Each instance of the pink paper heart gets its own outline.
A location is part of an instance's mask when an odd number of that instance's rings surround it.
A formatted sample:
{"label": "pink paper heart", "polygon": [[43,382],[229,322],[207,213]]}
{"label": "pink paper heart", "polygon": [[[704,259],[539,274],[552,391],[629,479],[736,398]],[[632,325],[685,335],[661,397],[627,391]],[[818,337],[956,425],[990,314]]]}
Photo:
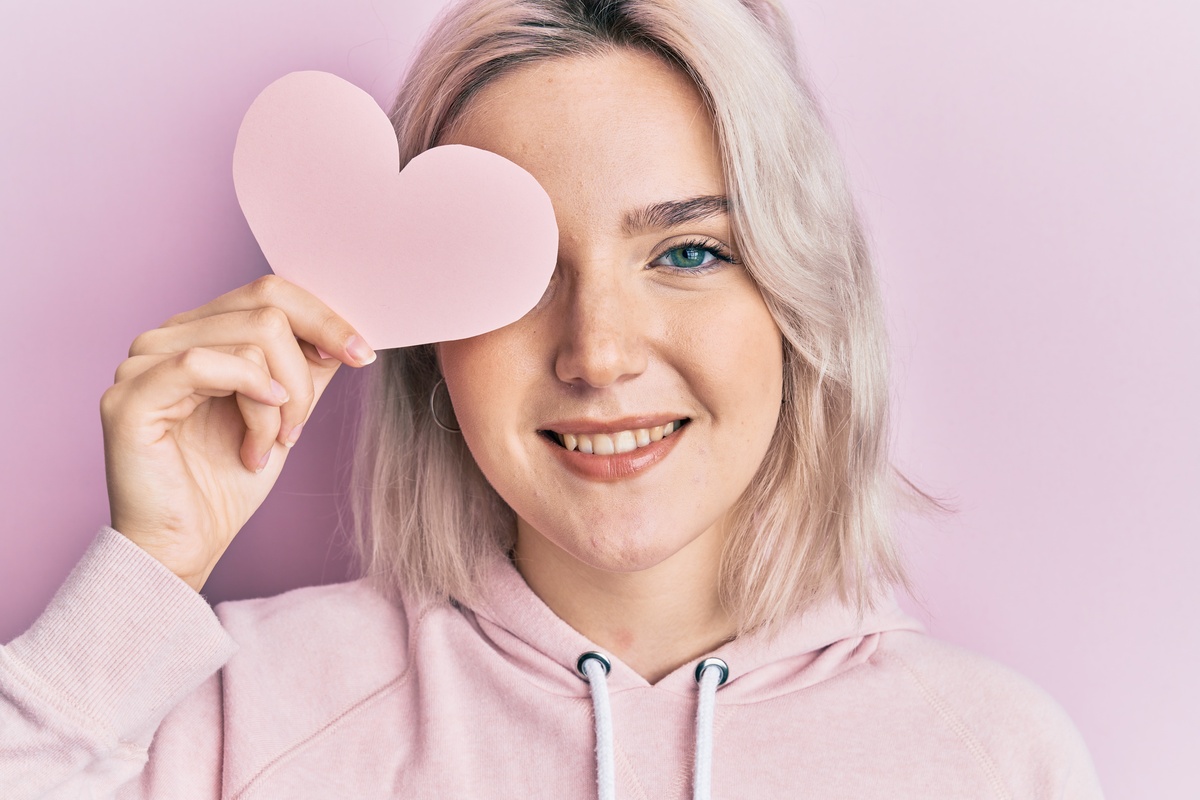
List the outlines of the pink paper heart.
{"label": "pink paper heart", "polygon": [[460,145],[438,146],[416,156],[400,172],[397,140],[390,121],[368,93],[330,73],[306,71],[290,73],[267,87],[251,105],[238,132],[233,159],[234,188],[247,221],[273,271],[315,295],[354,326],[374,349],[381,349],[471,337],[508,325],[536,306],[548,283],[556,263],[558,232],[550,197],[527,171],[495,153]]}

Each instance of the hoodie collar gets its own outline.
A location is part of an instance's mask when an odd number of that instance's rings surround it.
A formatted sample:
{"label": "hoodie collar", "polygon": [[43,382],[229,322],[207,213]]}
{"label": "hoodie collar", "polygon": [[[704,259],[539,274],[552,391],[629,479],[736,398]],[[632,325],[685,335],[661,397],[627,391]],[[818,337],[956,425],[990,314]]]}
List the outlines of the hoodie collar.
{"label": "hoodie collar", "polygon": [[[771,637],[759,632],[733,639],[700,658],[713,655],[727,662],[730,672],[728,681],[721,689],[722,704],[752,703],[793,692],[826,680],[866,661],[875,652],[881,633],[894,630],[923,631],[924,627],[900,608],[891,589],[874,607],[861,616],[835,598],[787,621]],[[534,593],[512,563],[499,552],[486,568],[481,599],[471,608],[462,609],[483,638],[530,681],[555,694],[586,697],[589,687],[576,671],[576,661],[583,652],[602,649],[562,620]],[[614,694],[635,689],[663,691],[687,697],[695,697],[694,663],[685,664],[652,685],[612,654],[607,652],[613,667],[608,679],[609,691]]]}

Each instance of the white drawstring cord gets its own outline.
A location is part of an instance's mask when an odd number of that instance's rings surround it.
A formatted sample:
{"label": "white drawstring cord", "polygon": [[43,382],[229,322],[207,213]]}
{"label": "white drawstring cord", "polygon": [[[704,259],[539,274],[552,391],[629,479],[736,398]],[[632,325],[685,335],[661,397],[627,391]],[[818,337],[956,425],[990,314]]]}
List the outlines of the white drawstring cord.
{"label": "white drawstring cord", "polygon": [[[588,651],[580,656],[576,665],[577,671],[589,681],[595,724],[596,746],[598,800],[615,800],[615,772],[612,719],[607,687],[607,676],[611,668],[610,660],[598,651]],[[716,690],[727,681],[729,670],[727,665],[722,659],[710,657],[703,660],[696,666],[695,677],[699,686],[697,707],[693,789],[694,800],[710,800],[715,702]]]}
{"label": "white drawstring cord", "polygon": [[589,682],[594,714],[596,742],[597,783],[599,800],[615,800],[615,774],[612,721],[607,686],[607,675],[611,668],[610,662],[603,654],[593,651],[589,651],[580,656],[577,662],[577,669]]}
{"label": "white drawstring cord", "polygon": [[693,784],[693,796],[695,800],[710,800],[711,794],[713,735],[716,691],[719,686],[725,683],[728,677],[728,665],[719,658],[706,658],[698,664],[695,675],[699,687],[697,708]]}

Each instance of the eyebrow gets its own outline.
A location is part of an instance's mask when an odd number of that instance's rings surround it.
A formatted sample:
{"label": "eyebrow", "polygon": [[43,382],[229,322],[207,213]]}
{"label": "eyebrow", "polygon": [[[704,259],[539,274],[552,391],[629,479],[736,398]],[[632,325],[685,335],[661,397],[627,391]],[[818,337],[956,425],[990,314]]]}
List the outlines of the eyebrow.
{"label": "eyebrow", "polygon": [[728,198],[724,196],[707,195],[678,201],[668,201],[657,203],[626,213],[623,220],[623,230],[630,235],[652,229],[664,229],[715,216],[727,214],[729,206]]}

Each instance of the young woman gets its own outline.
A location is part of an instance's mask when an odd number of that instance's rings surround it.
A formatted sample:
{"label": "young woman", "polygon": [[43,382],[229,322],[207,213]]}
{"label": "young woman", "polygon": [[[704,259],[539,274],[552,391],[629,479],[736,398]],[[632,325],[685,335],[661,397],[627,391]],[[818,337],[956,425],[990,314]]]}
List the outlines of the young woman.
{"label": "young woman", "polygon": [[[112,517],[41,619],[0,653],[0,779],[7,797],[287,798],[324,797],[1100,797],[1090,758],[1075,728],[1051,698],[1009,670],[930,638],[897,608],[890,588],[905,581],[886,518],[899,484],[886,454],[887,374],[879,298],[856,212],[810,91],[799,73],[785,15],[767,0],[467,0],[443,15],[423,44],[392,110],[403,162],[435,144],[466,144],[500,153],[532,173],[551,196],[561,235],[557,271],[539,304],[517,323],[472,339],[380,353],[358,443],[354,483],[364,579],[209,608],[198,592],[233,537],[265,498],[337,367],[369,365],[376,357],[347,322],[298,286],[267,276],[138,336],[101,403]],[[488,253],[462,253],[487,268]]]}

